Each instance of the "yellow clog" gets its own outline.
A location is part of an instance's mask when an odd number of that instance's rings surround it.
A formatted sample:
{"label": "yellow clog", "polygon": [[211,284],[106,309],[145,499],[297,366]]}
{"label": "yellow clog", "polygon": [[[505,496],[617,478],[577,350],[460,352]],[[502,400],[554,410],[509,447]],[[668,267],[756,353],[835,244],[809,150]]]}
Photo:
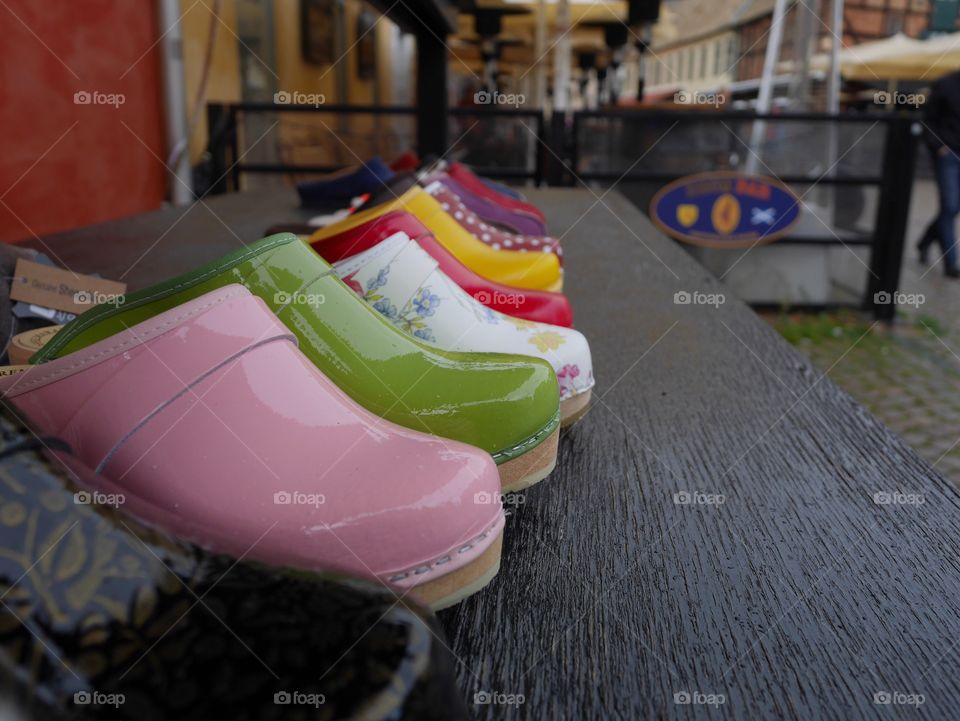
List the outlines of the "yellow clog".
{"label": "yellow clog", "polygon": [[493,281],[520,288],[557,292],[562,289],[562,274],[558,258],[553,253],[496,250],[475,237],[467,230],[432,197],[418,185],[391,201],[354,214],[341,221],[316,231],[308,240],[311,244],[327,240],[392,211],[404,210],[416,216],[436,237],[445,248],[476,273]]}

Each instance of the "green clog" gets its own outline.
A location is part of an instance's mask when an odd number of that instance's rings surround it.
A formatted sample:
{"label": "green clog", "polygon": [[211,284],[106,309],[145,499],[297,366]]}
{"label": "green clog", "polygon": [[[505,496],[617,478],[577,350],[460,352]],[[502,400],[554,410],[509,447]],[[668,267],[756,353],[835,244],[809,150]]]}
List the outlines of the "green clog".
{"label": "green clog", "polygon": [[351,398],[377,415],[403,426],[474,445],[490,453],[498,464],[504,491],[524,488],[548,475],[555,464],[559,426],[559,391],[554,372],[546,361],[518,355],[442,351],[400,331],[354,294],[307,244],[291,234],[273,235],[192,272],[125,296],[122,303],[98,305],[69,323],[30,360],[39,364],[81,349],[219,287],[238,282],[260,297],[298,338],[301,351]]}

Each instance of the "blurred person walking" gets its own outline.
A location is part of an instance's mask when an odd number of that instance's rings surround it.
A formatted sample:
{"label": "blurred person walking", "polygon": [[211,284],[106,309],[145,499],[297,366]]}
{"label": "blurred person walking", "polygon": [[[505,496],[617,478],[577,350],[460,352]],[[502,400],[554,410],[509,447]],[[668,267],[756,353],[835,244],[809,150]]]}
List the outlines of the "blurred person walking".
{"label": "blurred person walking", "polygon": [[942,252],[945,275],[950,278],[960,278],[958,267],[955,226],[956,215],[960,214],[960,70],[939,78],[933,84],[925,108],[925,140],[933,156],[939,193],[940,211],[934,222],[929,225],[918,245],[921,262],[926,262],[928,250],[934,239],[939,241]]}

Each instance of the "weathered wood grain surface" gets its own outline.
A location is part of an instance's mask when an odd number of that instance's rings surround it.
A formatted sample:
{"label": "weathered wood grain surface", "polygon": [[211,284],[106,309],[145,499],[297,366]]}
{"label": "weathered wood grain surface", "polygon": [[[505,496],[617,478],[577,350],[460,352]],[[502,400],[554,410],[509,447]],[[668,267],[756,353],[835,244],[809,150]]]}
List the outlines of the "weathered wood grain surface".
{"label": "weathered wood grain surface", "polygon": [[[674,304],[676,292],[723,293],[723,289],[679,247],[656,232],[642,214],[615,193],[599,202],[589,191],[548,190],[532,194],[566,248],[566,290],[574,306],[576,326],[591,340],[597,380],[592,410],[562,441],[557,472],[530,491],[508,525],[501,573],[488,590],[441,616],[462,663],[460,677],[465,690],[525,695],[522,707],[477,706],[480,719],[643,719],[660,718],[793,719],[960,718],[960,562],[960,507],[956,492],[886,428],[832,384],[746,307],[729,296],[720,308]],[[924,694],[923,706],[876,705],[875,694]],[[678,505],[674,493],[724,494],[723,505]],[[724,695],[720,707],[675,704],[677,693]],[[873,494],[921,494],[923,505],[877,505]]]}
{"label": "weathered wood grain surface", "polygon": [[[960,717],[960,562],[960,503],[954,490],[887,429],[834,385],[732,296],[718,307],[674,303],[676,292],[724,293],[723,288],[618,194],[598,199],[586,190],[545,190],[530,193],[566,246],[567,290],[573,302],[577,325],[592,342],[597,383],[590,413],[562,439],[557,472],[529,491],[508,522],[501,572],[488,589],[440,616],[459,659],[463,693],[496,701],[474,705],[478,719],[592,720],[597,719],[848,719]],[[196,266],[261,236],[266,225],[303,217],[289,191],[222,197],[186,211],[170,210],[44,239],[47,249],[72,269],[125,278],[133,289]],[[723,504],[676,503],[680,493],[722,496]],[[877,494],[905,494],[904,503],[876,503]]]}

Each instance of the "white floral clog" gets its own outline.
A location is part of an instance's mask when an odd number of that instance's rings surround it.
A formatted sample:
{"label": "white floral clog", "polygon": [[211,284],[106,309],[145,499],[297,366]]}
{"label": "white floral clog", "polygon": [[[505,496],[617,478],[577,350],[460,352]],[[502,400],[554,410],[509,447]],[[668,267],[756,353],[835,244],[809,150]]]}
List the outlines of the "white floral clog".
{"label": "white floral clog", "polygon": [[[490,309],[465,292],[440,270],[436,261],[404,233],[396,233],[367,251],[335,264],[336,271],[349,286],[396,326],[420,339],[448,350],[510,353],[535,356],[546,360],[554,367],[560,387],[562,424],[568,425],[586,412],[594,382],[589,344],[583,334],[573,329],[514,318]],[[516,303],[523,303],[522,292],[517,292]]]}

